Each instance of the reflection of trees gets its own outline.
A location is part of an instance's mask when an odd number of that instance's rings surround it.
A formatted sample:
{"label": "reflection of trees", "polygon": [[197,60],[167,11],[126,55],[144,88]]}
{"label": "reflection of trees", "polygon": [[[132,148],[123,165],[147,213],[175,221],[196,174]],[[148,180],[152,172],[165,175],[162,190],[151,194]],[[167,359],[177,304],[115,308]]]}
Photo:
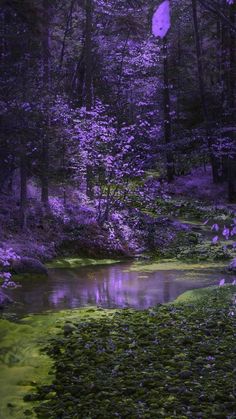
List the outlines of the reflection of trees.
{"label": "reflection of trees", "polygon": [[[15,302],[16,300],[16,305],[13,306],[13,310],[19,315],[32,312],[37,313],[41,312],[48,309],[48,303],[47,305],[48,297],[48,293],[47,291],[49,287],[50,282],[49,278],[40,279],[38,278],[24,279],[24,277],[21,281],[21,286],[18,288],[12,290],[8,290],[8,293]],[[12,307],[9,307],[9,310],[12,310]]]}
{"label": "reflection of trees", "polygon": [[[145,273],[145,278],[138,272],[128,271],[127,265],[117,265],[108,267],[88,267],[76,270],[59,269],[51,271],[49,278],[43,280],[35,278],[28,280],[26,279],[22,280],[22,287],[14,290],[7,290],[8,294],[15,300],[23,304],[14,307],[14,311],[27,313],[28,312],[41,312],[46,310],[72,308],[90,305],[100,305],[104,307],[127,307],[146,308],[159,303],[167,302],[174,299],[180,294],[187,290],[211,283],[214,281],[214,274],[218,278],[217,274],[209,271],[204,273],[204,283],[202,279],[202,270],[196,275],[197,281],[192,279],[192,272],[184,271],[160,271]],[[207,284],[205,278],[210,278]]]}
{"label": "reflection of trees", "polygon": [[171,284],[169,280],[166,278],[164,278],[163,283],[163,299],[165,303],[169,301],[170,301],[170,288]]}

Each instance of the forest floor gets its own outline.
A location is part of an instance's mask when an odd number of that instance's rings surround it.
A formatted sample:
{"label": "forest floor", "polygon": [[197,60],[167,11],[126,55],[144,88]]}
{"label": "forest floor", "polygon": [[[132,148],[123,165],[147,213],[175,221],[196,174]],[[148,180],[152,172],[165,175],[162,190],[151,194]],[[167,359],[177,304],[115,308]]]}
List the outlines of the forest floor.
{"label": "forest floor", "polygon": [[180,196],[187,197],[189,201],[191,198],[211,203],[211,205],[224,205],[228,207],[236,209],[236,204],[228,204],[227,193],[227,182],[220,183],[214,184],[212,180],[212,172],[210,166],[200,167],[193,169],[190,174],[183,176],[177,177],[172,184],[169,185],[168,189],[170,193],[176,196]]}

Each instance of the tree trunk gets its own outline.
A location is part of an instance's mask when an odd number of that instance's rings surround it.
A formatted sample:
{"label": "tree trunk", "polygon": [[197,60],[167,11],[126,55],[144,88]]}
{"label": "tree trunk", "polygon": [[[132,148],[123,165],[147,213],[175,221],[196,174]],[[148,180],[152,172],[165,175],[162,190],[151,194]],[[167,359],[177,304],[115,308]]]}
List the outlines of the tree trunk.
{"label": "tree trunk", "polygon": [[85,39],[85,93],[86,111],[90,111],[92,107],[92,0],[86,0],[86,5],[85,9],[86,13],[86,18]]}
{"label": "tree trunk", "polygon": [[170,105],[169,77],[168,54],[168,48],[166,39],[164,39],[163,44],[163,80],[164,84],[163,91],[163,95],[164,117],[164,135],[166,150],[166,169],[168,183],[169,182],[173,181],[174,177],[173,153],[171,149],[172,144],[171,124]]}
{"label": "tree trunk", "polygon": [[[229,100],[230,110],[233,117],[232,119],[234,123],[235,121],[235,97],[236,79],[235,81],[236,75],[236,36],[235,32],[231,31],[230,36],[230,67],[229,86],[230,84]],[[233,25],[235,25],[236,21],[236,4],[230,6],[230,20]]]}
{"label": "tree trunk", "polygon": [[21,138],[20,149],[20,226],[23,230],[26,229],[27,223],[27,164],[26,149],[25,138],[23,137],[24,133]]}
{"label": "tree trunk", "polygon": [[65,51],[66,47],[66,42],[69,31],[70,25],[72,20],[74,4],[75,4],[75,0],[71,0],[71,1],[67,17],[66,21],[66,25],[64,33],[62,45],[60,57],[60,71],[61,69],[63,64]]}
{"label": "tree trunk", "polygon": [[[48,0],[43,0],[43,19],[42,42],[42,47],[43,69],[43,88],[45,96],[46,98],[49,93],[50,83],[50,30],[49,26],[50,22],[50,8]],[[49,190],[49,183],[48,179],[49,173],[49,141],[48,134],[50,127],[50,117],[46,114],[46,129],[43,135],[42,142],[42,152],[41,175],[41,197],[42,203],[46,206],[48,206]]]}
{"label": "tree trunk", "polygon": [[196,54],[197,61],[198,75],[199,90],[202,108],[202,112],[205,126],[207,142],[210,160],[212,168],[212,172],[213,180],[216,184],[219,181],[218,164],[212,150],[211,137],[211,131],[209,125],[209,118],[207,106],[206,101],[205,88],[203,72],[202,57],[201,43],[200,42],[199,28],[197,12],[197,0],[192,0],[193,23],[195,40]]}
{"label": "tree trunk", "polygon": [[[233,145],[232,154],[228,159],[228,196],[229,202],[236,202],[236,179],[235,181],[236,175],[236,134],[234,129],[236,129],[235,104],[235,98],[236,80],[235,82],[236,74],[236,37],[235,33],[231,29],[230,38],[230,63],[229,86],[229,103],[230,121],[233,128],[234,128],[231,134],[232,141]],[[232,25],[235,26],[236,18],[236,4],[230,5],[230,20]]]}
{"label": "tree trunk", "polygon": [[[221,90],[221,130],[227,122],[227,118],[226,116],[227,112],[228,92],[227,74],[228,70],[227,71],[228,64],[227,66],[228,60],[228,47],[229,29],[227,25],[219,20],[219,35],[218,35],[220,42],[219,49],[220,53],[219,66],[219,82]],[[221,181],[227,181],[228,177],[228,160],[227,156],[223,155],[222,160],[222,168]],[[225,7],[226,5],[225,0],[219,0],[219,7]]]}
{"label": "tree trunk", "polygon": [[[90,112],[92,108],[93,97],[92,90],[92,0],[86,0],[85,10],[86,14],[85,37],[85,100],[86,108],[87,112]],[[87,163],[86,172],[86,192],[88,197],[93,198],[93,180],[92,167]],[[88,120],[90,115],[87,115]]]}

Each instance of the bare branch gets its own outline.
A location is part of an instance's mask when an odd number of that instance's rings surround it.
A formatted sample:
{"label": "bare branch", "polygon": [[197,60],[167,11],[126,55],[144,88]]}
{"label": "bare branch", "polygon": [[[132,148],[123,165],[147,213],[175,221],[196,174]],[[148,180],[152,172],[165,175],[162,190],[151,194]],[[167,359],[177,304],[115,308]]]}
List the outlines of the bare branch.
{"label": "bare branch", "polygon": [[[236,28],[235,26],[230,20],[218,7],[217,9],[217,3],[213,0],[211,0],[211,3],[207,2],[204,0],[198,0],[201,5],[207,10],[211,12],[217,16],[225,23],[230,27],[232,31],[236,33]],[[216,7],[212,6],[212,4],[215,4]]]}

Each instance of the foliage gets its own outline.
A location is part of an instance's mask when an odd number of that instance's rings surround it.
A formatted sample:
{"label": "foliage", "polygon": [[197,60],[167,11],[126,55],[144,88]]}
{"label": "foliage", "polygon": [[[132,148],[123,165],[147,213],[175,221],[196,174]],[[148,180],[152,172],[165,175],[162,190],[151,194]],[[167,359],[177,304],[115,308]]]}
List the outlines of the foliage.
{"label": "foliage", "polygon": [[[31,5],[4,1],[1,15],[4,28],[3,32],[1,86],[3,99],[0,103],[3,127],[3,134],[0,144],[1,160],[0,177],[0,191],[9,194],[15,194],[20,201],[20,211],[19,222],[25,227],[29,202],[27,194],[27,179],[32,178],[41,185],[41,198],[47,206],[53,199],[50,184],[63,186],[63,198],[65,202],[70,183],[77,188],[83,205],[88,200],[96,210],[96,219],[102,223],[108,220],[113,211],[129,203],[127,197],[131,191],[131,182],[143,176],[144,170],[158,170],[161,181],[166,178],[168,153],[172,155],[174,176],[186,174],[194,167],[215,161],[218,183],[228,179],[229,199],[234,200],[235,121],[233,110],[235,97],[233,44],[234,38],[232,28],[235,10],[235,6],[231,1],[219,8],[216,2],[210,7],[202,0],[198,6],[197,15],[202,42],[202,64],[204,95],[200,91],[198,70],[196,64],[197,56],[193,34],[193,13],[191,2],[176,0],[171,1],[171,27],[166,38],[166,52],[163,48],[163,40],[152,35],[150,28],[155,5],[150,1],[111,1],[91,0],[91,17],[86,14],[86,2],[34,0]],[[164,94],[168,88],[170,99],[170,109],[171,141],[166,145],[165,136]],[[154,16],[167,16],[169,29],[169,1],[164,1],[159,5]],[[163,80],[164,61],[168,60],[168,81]],[[207,119],[203,115],[202,95],[204,96]],[[16,175],[20,173],[21,187],[16,187]],[[137,190],[137,196],[143,191]]]}
{"label": "foliage", "polygon": [[[74,126],[71,137],[70,145],[71,163],[71,168],[74,174],[74,180],[79,181],[85,185],[85,194],[89,188],[88,192],[95,200],[95,205],[97,208],[97,219],[101,222],[107,221],[114,206],[126,187],[127,192],[131,178],[139,177],[142,173],[142,157],[135,152],[135,146],[137,127],[123,125],[119,131],[117,128],[117,122],[115,118],[108,115],[108,109],[101,102],[97,102],[93,110],[88,112],[83,108],[76,111],[73,118]],[[86,180],[87,169],[89,172],[89,176]]]}
{"label": "foliage", "polygon": [[14,281],[12,281],[11,277],[11,273],[7,271],[11,265],[11,263],[15,260],[20,259],[20,257],[16,254],[12,248],[5,249],[1,248],[0,249],[0,268],[5,270],[2,272],[0,272],[0,276],[1,286],[3,288],[11,287],[15,287],[16,285]]}

